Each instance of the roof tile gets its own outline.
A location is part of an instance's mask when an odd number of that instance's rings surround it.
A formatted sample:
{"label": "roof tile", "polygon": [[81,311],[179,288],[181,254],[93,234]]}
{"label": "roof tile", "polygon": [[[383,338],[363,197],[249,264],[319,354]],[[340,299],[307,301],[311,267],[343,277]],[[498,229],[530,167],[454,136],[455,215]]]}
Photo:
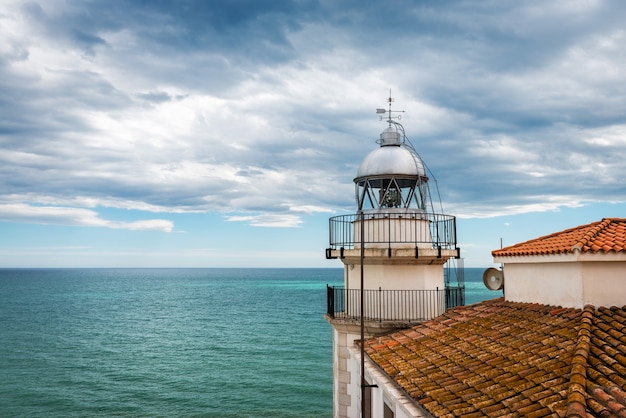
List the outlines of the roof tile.
{"label": "roof tile", "polygon": [[568,229],[497,250],[491,252],[494,257],[503,256],[522,256],[543,255],[572,253],[576,251],[596,253],[601,252],[607,253],[612,252],[626,252],[626,218],[605,218],[600,221]]}
{"label": "roof tile", "polygon": [[447,314],[405,330],[367,340],[364,345],[368,356],[384,370],[408,393],[434,416],[511,416],[600,417],[609,416],[626,417],[626,341],[626,308],[597,308],[588,305],[584,310],[506,301],[501,298],[469,306],[455,308]]}

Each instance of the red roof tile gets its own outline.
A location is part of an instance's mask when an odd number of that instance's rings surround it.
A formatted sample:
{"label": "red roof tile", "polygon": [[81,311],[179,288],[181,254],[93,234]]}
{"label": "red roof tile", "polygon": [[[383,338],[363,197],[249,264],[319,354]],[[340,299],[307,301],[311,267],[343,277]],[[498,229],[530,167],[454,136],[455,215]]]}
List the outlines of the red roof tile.
{"label": "red roof tile", "polygon": [[553,306],[508,302],[501,298],[465,307],[458,307],[439,317],[405,330],[367,340],[365,346],[366,354],[418,403],[436,417],[451,416],[467,417],[492,416],[626,417],[626,308],[609,308],[562,309]]}
{"label": "red roof tile", "polygon": [[492,251],[492,256],[518,256],[558,254],[573,253],[575,250],[594,253],[599,252],[607,253],[612,252],[626,252],[626,218],[606,218],[599,221],[558,232],[497,250]]}

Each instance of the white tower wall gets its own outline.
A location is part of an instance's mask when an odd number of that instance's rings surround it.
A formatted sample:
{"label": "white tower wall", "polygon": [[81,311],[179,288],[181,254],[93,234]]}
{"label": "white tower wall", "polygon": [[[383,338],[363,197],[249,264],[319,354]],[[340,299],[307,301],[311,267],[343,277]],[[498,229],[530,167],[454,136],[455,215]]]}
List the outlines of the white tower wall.
{"label": "white tower wall", "polygon": [[[427,290],[435,290],[444,288],[443,264],[428,265],[412,264],[366,264],[364,267],[364,289],[408,290],[412,289]],[[360,289],[361,266],[358,264],[346,266],[345,271],[345,288]]]}
{"label": "white tower wall", "polygon": [[366,214],[362,225],[362,221],[358,220],[354,222],[354,248],[357,249],[361,247],[361,230],[363,229],[365,248],[413,248],[416,246],[419,248],[432,248],[432,238],[430,228],[430,222],[424,219],[420,219],[420,214],[413,213],[405,215],[391,214],[384,217],[368,218]]}

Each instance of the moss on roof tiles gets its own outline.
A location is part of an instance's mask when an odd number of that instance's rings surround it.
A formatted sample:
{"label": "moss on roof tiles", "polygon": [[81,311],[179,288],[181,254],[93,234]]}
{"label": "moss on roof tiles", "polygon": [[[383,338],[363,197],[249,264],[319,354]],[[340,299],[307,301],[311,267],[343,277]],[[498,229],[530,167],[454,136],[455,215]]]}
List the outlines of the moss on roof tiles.
{"label": "moss on roof tiles", "polygon": [[501,298],[466,307],[458,307],[451,313],[408,329],[366,341],[365,348],[369,357],[388,373],[408,393],[434,416],[520,416],[600,417],[626,413],[626,373],[626,327],[623,323],[626,316],[624,308],[595,308],[587,305],[584,310],[566,309],[544,305],[506,302]]}

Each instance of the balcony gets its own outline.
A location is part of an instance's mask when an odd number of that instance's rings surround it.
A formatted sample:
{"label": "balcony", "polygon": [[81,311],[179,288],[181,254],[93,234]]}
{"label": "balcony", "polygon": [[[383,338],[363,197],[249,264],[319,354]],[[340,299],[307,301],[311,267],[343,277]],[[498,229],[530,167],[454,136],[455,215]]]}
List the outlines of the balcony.
{"label": "balcony", "polygon": [[[375,290],[365,289],[363,296],[364,316],[365,321],[386,322],[395,322],[416,323],[431,319],[442,314],[448,309],[464,305],[464,287],[461,283],[458,287],[447,286],[443,289],[429,290]],[[360,289],[346,289],[342,287],[327,286],[327,316],[332,319],[360,320]]]}
{"label": "balcony", "polygon": [[329,218],[329,248],[334,250],[340,248],[353,249],[361,244],[361,219],[363,219],[363,242],[366,246],[371,245],[377,246],[384,245],[390,246],[401,244],[412,246],[429,246],[433,248],[449,248],[454,249],[456,245],[456,218],[450,215],[421,213],[407,213],[390,211],[359,214],[342,215]]}
{"label": "balcony", "polygon": [[419,212],[409,212],[391,209],[386,211],[336,216],[329,219],[329,246],[326,251],[327,259],[359,256],[361,244],[366,251],[364,255],[368,257],[393,257],[411,257],[416,258],[425,257],[431,259],[441,258],[460,257],[456,239],[456,217],[448,215]]}

